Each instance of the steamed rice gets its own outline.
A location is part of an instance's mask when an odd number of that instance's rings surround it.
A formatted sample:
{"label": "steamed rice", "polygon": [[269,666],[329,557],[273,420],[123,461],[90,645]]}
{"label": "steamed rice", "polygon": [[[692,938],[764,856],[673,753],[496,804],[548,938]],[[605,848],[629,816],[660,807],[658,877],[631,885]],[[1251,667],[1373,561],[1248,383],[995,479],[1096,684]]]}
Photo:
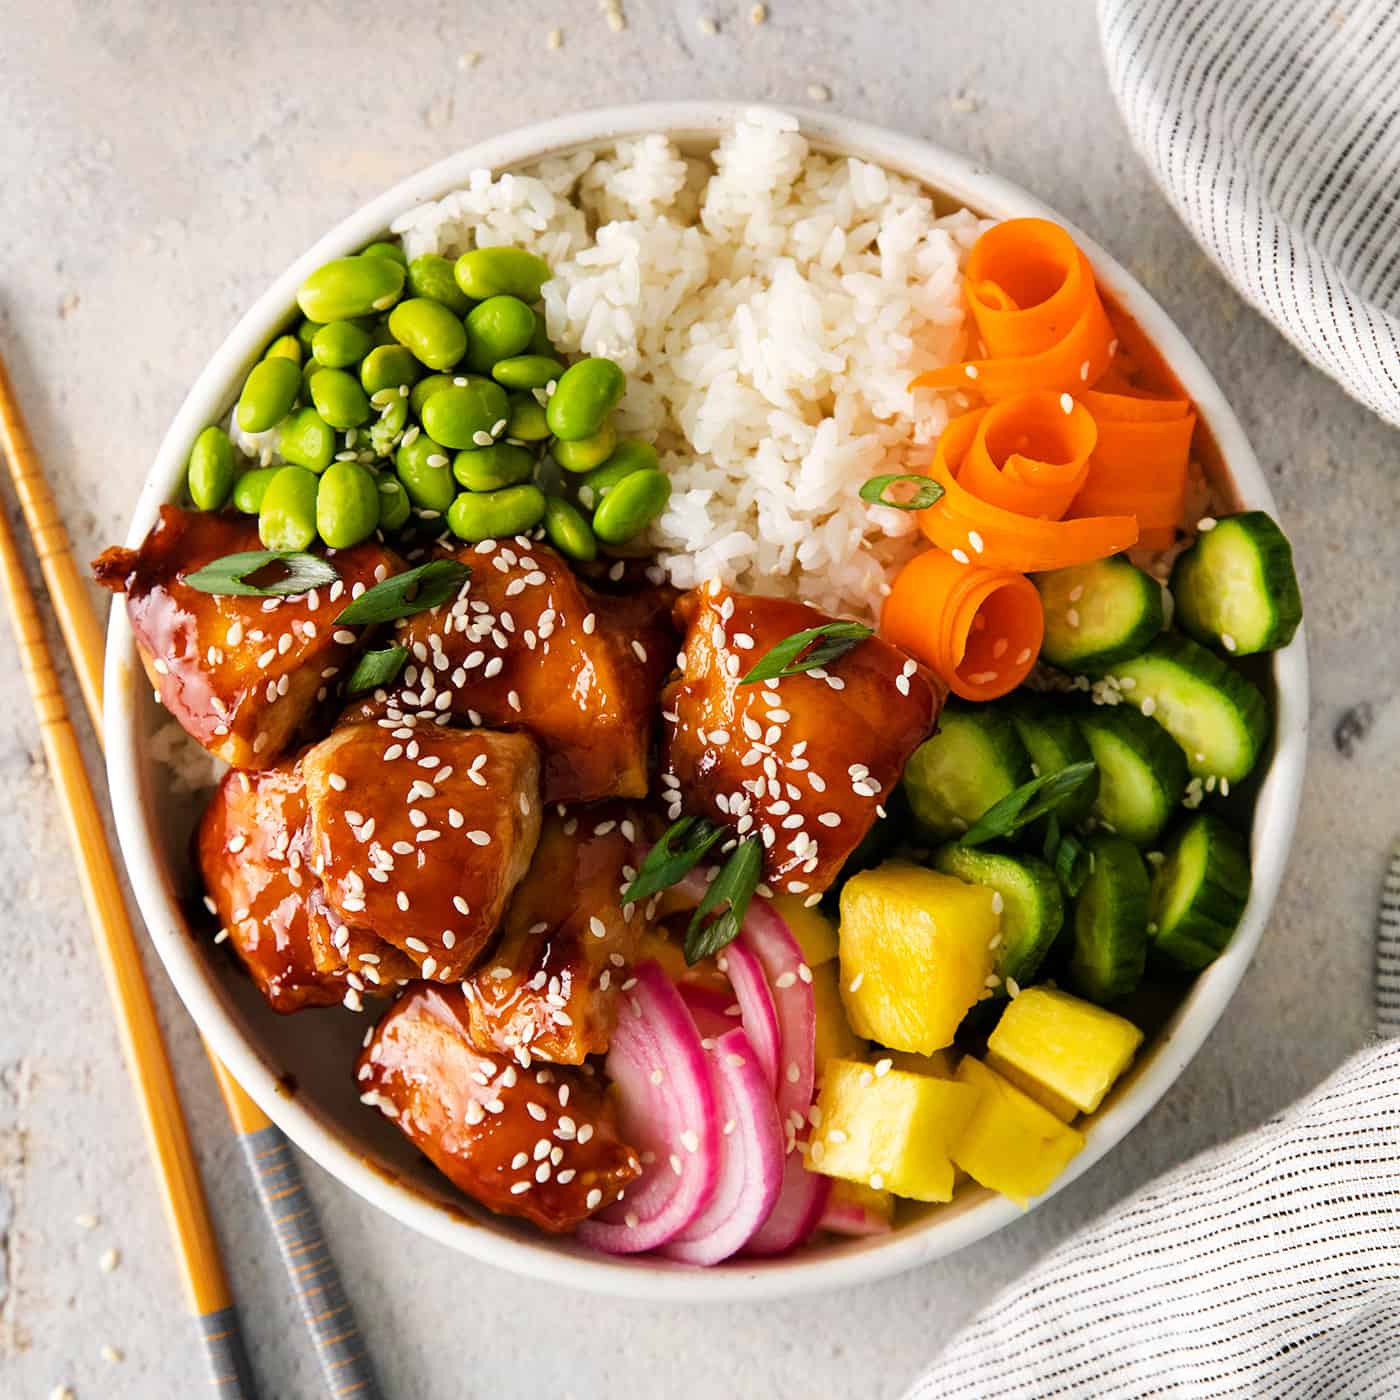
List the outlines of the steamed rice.
{"label": "steamed rice", "polygon": [[986,225],[967,210],[939,218],[922,186],[863,161],[813,154],[791,115],[756,109],[748,112],[707,161],[684,156],[663,134],[623,141],[604,153],[578,153],[498,176],[478,170],[464,189],[410,212],[394,223],[410,258],[432,251],[452,258],[471,247],[513,243],[539,253],[554,271],[543,291],[549,337],[563,352],[610,356],[628,373],[628,390],[615,418],[619,431],[655,442],[675,490],[649,541],[671,581],[685,589],[712,576],[747,591],[798,595],[830,611],[866,616],[877,610],[892,571],[915,549],[911,516],[861,502],[857,489],[872,474],[905,470],[921,459],[948,419],[948,407],[934,395],[912,397],[905,386],[922,369],[958,361],[965,340],[959,278],[966,252]]}

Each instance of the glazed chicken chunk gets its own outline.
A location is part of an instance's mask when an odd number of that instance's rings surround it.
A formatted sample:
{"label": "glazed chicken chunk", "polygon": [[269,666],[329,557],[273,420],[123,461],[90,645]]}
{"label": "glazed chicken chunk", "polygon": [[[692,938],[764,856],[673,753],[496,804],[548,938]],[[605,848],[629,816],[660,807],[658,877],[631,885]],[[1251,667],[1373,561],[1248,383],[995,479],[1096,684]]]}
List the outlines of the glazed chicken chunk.
{"label": "glazed chicken chunk", "polygon": [[931,674],[899,650],[875,637],[862,641],[828,666],[745,686],[741,680],[769,650],[792,635],[833,620],[798,602],[738,594],[712,583],[683,596],[676,613],[686,627],[679,677],[663,692],[663,783],[670,816],[701,815],[763,840],[765,877],[774,888],[797,894],[825,891],[875,820],[911,753],[934,729],[942,694]]}
{"label": "glazed chicken chunk", "polygon": [[408,719],[344,725],[307,751],[302,760],[311,824],[310,861],[320,878],[331,915],[349,925],[366,929],[413,958],[422,977],[443,982],[460,981],[497,928],[509,898],[529,865],[540,830],[539,761],[535,743],[525,734],[455,729]]}
{"label": "glazed chicken chunk", "polygon": [[471,1042],[462,990],[421,984],[407,991],[378,1025],[358,1060],[361,1101],[380,1108],[457,1187],[495,1212],[527,1218],[548,1231],[565,1232],[615,1200],[642,1169],[636,1152],[619,1138],[614,1111],[599,1081],[588,1072],[539,1064],[524,1069],[507,1059],[478,1051]]}
{"label": "glazed chicken chunk", "polygon": [[471,1038],[480,1049],[513,1056],[528,1065],[534,1059],[574,1065],[607,1050],[616,1019],[616,1001],[643,931],[641,910],[621,903],[620,892],[630,880],[637,821],[625,806],[607,805],[550,812],[544,821],[533,862],[507,910],[501,942],[463,985]]}
{"label": "glazed chicken chunk", "polygon": [[307,863],[307,812],[300,770],[291,765],[258,773],[229,772],[221,782],[201,820],[197,840],[198,858],[208,898],[232,945],[272,1008],[283,1013],[340,1002],[351,989],[344,966],[323,968],[317,966],[308,925],[307,896],[317,882]]}
{"label": "glazed chicken chunk", "polygon": [[208,898],[234,949],[273,1009],[284,1012],[341,1002],[359,1011],[361,991],[387,990],[419,976],[417,964],[367,930],[346,926],[329,911],[319,878],[310,865],[310,822],[301,763],[290,759],[275,768],[252,772],[230,771],[221,782],[202,818],[197,839],[198,858]]}
{"label": "glazed chicken chunk", "polygon": [[100,585],[126,596],[129,619],[143,663],[160,701],[193,739],[235,768],[262,769],[274,764],[335,680],[352,665],[360,643],[359,631],[335,627],[335,618],[353,594],[401,570],[396,555],[371,541],[337,553],[333,561],[341,579],[324,590],[271,598],[203,593],[184,582],[184,576],[225,555],[261,549],[256,523],[244,517],[184,510],[167,505],[138,550],[115,547],[104,551],[93,564]]}
{"label": "glazed chicken chunk", "polygon": [[477,724],[520,727],[541,745],[545,801],[567,803],[646,795],[654,699],[675,647],[666,595],[651,589],[629,596],[596,594],[549,546],[520,538],[464,548],[456,556],[473,574],[456,601],[403,621],[396,638],[414,656],[396,689],[357,710],[359,714],[440,714],[445,707]]}

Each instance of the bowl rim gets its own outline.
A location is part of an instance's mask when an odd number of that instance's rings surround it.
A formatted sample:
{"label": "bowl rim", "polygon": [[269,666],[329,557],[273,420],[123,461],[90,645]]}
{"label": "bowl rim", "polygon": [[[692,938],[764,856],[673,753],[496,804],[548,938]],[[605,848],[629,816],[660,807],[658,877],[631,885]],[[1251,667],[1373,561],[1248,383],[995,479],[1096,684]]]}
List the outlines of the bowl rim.
{"label": "bowl rim", "polygon": [[[704,1270],[647,1258],[611,1259],[541,1235],[527,1238],[444,1199],[434,1199],[384,1170],[298,1097],[289,1097],[230,1012],[212,967],[189,934],[142,798],[144,757],[137,705],[145,686],[124,607],[113,603],[107,632],[105,713],[106,763],[116,827],[130,879],[150,937],[179,995],[208,1044],[270,1118],[311,1158],[357,1194],[408,1226],[475,1259],[530,1277],[608,1295],[658,1301],[725,1302],[798,1296],[882,1279],[955,1252],[1022,1216],[1016,1203],[989,1193],[947,1216],[937,1213],[883,1236],[837,1244],[773,1261],[739,1261]],[[287,319],[298,286],[315,266],[369,243],[402,213],[464,184],[476,168],[501,169],[656,131],[682,139],[715,139],[755,104],[736,100],[647,103],[590,110],[519,128],[472,145],[411,175],[339,222],[280,274],[235,325],[196,379],[166,432],[136,504],[127,542],[135,547],[179,487],[187,444],[231,402],[233,385]],[[1085,1148],[1034,1206],[1067,1185],[1109,1152],[1152,1109],[1205,1041],[1237,988],[1258,944],[1282,880],[1300,803],[1307,751],[1308,671],[1303,629],[1272,661],[1277,695],[1275,750],[1257,800],[1252,846],[1253,887],[1243,920],[1225,953],[1197,980],[1131,1079],[1094,1118]],[[816,148],[860,157],[918,180],[952,201],[996,217],[1037,216],[1053,219],[1073,232],[1103,282],[1161,351],[1214,434],[1229,475],[1244,505],[1277,514],[1269,486],[1239,423],[1206,365],[1148,292],[1092,239],[1045,203],[975,162],[922,139],[800,107],[783,107]]]}

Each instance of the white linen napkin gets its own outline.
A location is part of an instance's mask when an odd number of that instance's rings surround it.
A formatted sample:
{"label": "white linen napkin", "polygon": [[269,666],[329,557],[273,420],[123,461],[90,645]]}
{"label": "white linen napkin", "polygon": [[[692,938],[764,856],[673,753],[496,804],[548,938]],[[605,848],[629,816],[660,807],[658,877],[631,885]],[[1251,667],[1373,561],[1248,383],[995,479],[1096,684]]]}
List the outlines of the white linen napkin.
{"label": "white linen napkin", "polygon": [[1109,77],[1133,140],[1168,197],[1198,241],[1236,288],[1314,363],[1390,424],[1400,425],[1400,7],[1391,0],[1099,0],[1100,27]]}
{"label": "white linen napkin", "polygon": [[1053,1252],[965,1328],[910,1391],[906,1400],[998,1400],[1004,1398],[1177,1396],[1371,1400],[1400,1396],[1400,856],[1397,850],[1385,883],[1377,935],[1377,1022],[1384,1041],[1352,1058],[1317,1090],[1265,1125],[1159,1178]]}

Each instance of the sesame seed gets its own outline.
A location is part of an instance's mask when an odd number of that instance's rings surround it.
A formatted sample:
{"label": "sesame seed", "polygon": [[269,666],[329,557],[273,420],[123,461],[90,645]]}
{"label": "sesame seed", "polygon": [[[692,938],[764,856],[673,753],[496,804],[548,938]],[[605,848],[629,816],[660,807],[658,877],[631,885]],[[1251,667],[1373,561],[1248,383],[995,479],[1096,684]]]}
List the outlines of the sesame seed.
{"label": "sesame seed", "polygon": [[1074,404],[1073,398],[1067,393],[1062,393],[1059,401],[1062,411],[1067,415],[1071,414],[1073,410]]}
{"label": "sesame seed", "polygon": [[951,556],[959,563],[965,565],[970,564],[970,559],[966,552],[959,548],[956,548],[951,551]]}

